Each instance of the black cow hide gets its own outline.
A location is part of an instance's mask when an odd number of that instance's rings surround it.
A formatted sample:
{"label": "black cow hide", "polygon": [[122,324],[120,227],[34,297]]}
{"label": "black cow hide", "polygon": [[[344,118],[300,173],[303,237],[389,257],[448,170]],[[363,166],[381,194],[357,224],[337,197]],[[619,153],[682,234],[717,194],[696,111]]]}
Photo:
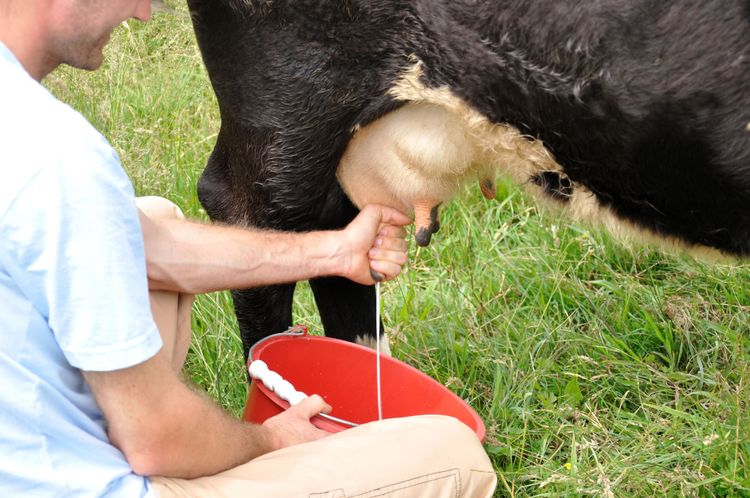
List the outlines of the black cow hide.
{"label": "black cow hide", "polygon": [[[563,204],[589,197],[598,209],[649,233],[739,256],[750,253],[750,3],[746,0],[555,0],[360,0],[316,1],[188,0],[199,45],[221,110],[221,130],[199,185],[200,200],[213,220],[291,231],[342,227],[357,213],[338,183],[335,171],[354,132],[399,107],[423,100],[435,105],[463,105],[492,124],[508,124],[526,141],[544,145],[558,167],[515,171],[512,176]],[[311,282],[327,335],[350,340],[374,333],[374,291],[342,279],[326,278]],[[245,347],[290,325],[293,284],[233,292]],[[410,73],[415,92],[397,91]]]}

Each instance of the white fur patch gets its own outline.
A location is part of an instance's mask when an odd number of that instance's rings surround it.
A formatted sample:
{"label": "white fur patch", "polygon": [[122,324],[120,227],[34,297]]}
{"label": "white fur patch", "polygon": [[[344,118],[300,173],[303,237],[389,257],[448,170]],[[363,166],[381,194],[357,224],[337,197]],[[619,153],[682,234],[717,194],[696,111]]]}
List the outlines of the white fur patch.
{"label": "white fur patch", "polygon": [[507,124],[497,124],[493,123],[457,96],[447,87],[427,88],[421,82],[422,62],[415,58],[415,62],[402,76],[389,91],[390,95],[396,99],[416,103],[428,103],[445,108],[449,112],[455,115],[455,119],[463,124],[464,132],[472,143],[475,155],[474,160],[509,176],[518,182],[524,184],[532,177],[543,171],[561,171],[562,169],[542,143],[520,133],[518,129]]}
{"label": "white fur patch", "polygon": [[[376,338],[369,336],[356,336],[355,343],[359,344],[372,349],[376,351]],[[380,348],[381,354],[385,356],[391,356],[390,343],[387,332],[381,334]]]}

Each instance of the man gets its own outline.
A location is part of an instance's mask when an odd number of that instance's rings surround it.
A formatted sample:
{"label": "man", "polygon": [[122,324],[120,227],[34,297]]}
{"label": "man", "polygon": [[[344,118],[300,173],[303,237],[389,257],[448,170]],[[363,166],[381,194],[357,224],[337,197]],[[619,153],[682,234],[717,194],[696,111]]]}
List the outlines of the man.
{"label": "man", "polygon": [[82,117],[52,97],[38,82],[62,63],[85,69],[98,69],[111,31],[126,18],[149,19],[151,0],[0,0],[0,324],[0,496],[363,496],[491,496],[497,479],[473,432],[449,417],[418,417],[374,423],[328,437],[309,423],[310,416],[331,409],[316,395],[259,426],[238,421],[181,382],[179,375],[189,342],[189,311],[192,293],[306,279],[321,275],[340,275],[365,284],[373,283],[371,274],[394,279],[406,259],[405,215],[383,207],[369,206],[343,231],[300,234],[271,233],[197,224],[181,219],[175,207],[158,199],[137,200],[112,148]]}

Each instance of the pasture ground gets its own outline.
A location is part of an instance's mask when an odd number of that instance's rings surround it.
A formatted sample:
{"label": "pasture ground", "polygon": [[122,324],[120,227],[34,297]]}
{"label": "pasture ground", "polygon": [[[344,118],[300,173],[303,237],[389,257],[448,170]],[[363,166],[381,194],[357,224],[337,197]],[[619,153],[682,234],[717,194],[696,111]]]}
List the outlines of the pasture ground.
{"label": "pasture ground", "polygon": [[[750,496],[750,265],[706,264],[641,246],[627,245],[542,209],[511,184],[501,183],[496,202],[486,202],[474,187],[443,211],[443,227],[430,248],[418,250],[412,242],[411,259],[403,278],[384,286],[384,321],[391,336],[394,355],[433,376],[472,404],[487,422],[486,446],[499,474],[498,496]],[[46,79],[46,86],[85,115],[116,147],[139,195],[162,194],[179,204],[190,217],[206,219],[195,194],[196,182],[215,141],[220,117],[197,49],[185,5],[173,0],[174,13],[157,13],[149,24],[130,22],[116,30],[102,71],[87,74],[63,68]],[[194,341],[184,375],[233,413],[240,414],[246,395],[242,356],[230,298],[226,292],[200,296],[194,309]],[[295,301],[295,321],[321,330],[309,287],[300,283]]]}

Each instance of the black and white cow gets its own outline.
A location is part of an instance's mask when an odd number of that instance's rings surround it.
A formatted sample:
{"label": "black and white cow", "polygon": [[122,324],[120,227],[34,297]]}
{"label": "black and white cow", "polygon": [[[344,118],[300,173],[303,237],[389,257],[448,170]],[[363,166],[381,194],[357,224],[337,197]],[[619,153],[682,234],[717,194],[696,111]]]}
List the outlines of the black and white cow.
{"label": "black and white cow", "polygon": [[[450,197],[465,178],[478,178],[485,194],[492,198],[494,173],[508,175],[580,217],[590,217],[692,247],[706,247],[734,255],[750,254],[750,0],[188,0],[199,45],[220,106],[222,122],[218,140],[199,184],[200,199],[213,220],[286,230],[342,227],[355,215],[357,203],[384,202],[415,212],[418,244],[426,244],[437,225],[437,206]],[[331,277],[310,282],[327,335],[351,340],[374,333],[373,289]],[[293,284],[233,292],[244,345],[290,326]]]}

